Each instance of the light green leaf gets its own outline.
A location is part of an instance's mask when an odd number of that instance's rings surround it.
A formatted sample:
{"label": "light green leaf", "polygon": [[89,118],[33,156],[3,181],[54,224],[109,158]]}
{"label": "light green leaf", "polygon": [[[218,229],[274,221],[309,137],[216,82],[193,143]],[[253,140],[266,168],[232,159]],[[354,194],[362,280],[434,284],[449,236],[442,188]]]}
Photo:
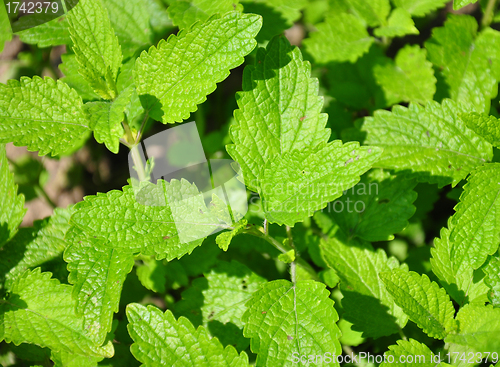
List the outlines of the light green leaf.
{"label": "light green leaf", "polygon": [[0,144],[0,198],[2,198],[0,202],[0,248],[12,238],[16,233],[21,223],[26,212],[24,205],[24,195],[17,195],[18,188],[14,181],[14,176],[10,171],[5,146],[6,145]]}
{"label": "light green leaf", "polygon": [[417,194],[413,189],[416,185],[416,181],[407,179],[402,175],[398,176],[390,175],[387,171],[379,170],[373,170],[362,176],[359,183],[344,192],[344,195],[330,205],[325,210],[341,228],[344,233],[351,237],[358,237],[369,242],[390,240],[394,238],[393,234],[402,231],[408,224],[408,219],[415,213],[415,207],[411,204],[417,199]]}
{"label": "light green leaf", "polygon": [[177,321],[169,309],[164,313],[156,307],[151,306],[147,307],[133,303],[128,305],[126,310],[129,323],[127,327],[131,336],[135,343],[131,347],[132,354],[146,367],[167,366],[172,366],[179,363],[183,366],[202,367],[206,366],[221,367],[248,367],[248,356],[243,352],[238,355],[237,351],[231,346],[223,347],[216,337],[211,339],[204,327],[200,327],[195,330],[192,324],[186,318],[180,317]]}
{"label": "light green leaf", "polygon": [[138,0],[129,0],[125,1],[113,0],[102,0],[109,16],[111,26],[119,41],[124,58],[133,56],[136,51],[151,45],[153,35],[150,24],[151,15],[148,8],[148,1]]}
{"label": "light green leaf", "polygon": [[392,259],[388,260],[386,253],[382,250],[374,251],[370,244],[356,240],[350,240],[322,213],[316,213],[315,219],[324,232],[328,234],[330,238],[322,241],[320,247],[322,257],[329,266],[334,269],[341,280],[340,287],[343,295],[342,306],[345,311],[343,317],[353,324],[352,329],[356,331],[363,331],[363,337],[378,338],[396,333],[406,325],[407,317],[400,308],[393,301],[378,275],[380,272],[389,271],[396,266],[400,266]]}
{"label": "light green leaf", "polygon": [[432,99],[436,90],[436,79],[432,68],[432,64],[426,60],[426,50],[421,48],[417,45],[408,45],[398,51],[395,60],[395,64],[376,65],[374,69],[375,78],[387,94],[393,95],[398,102],[417,102],[421,104],[425,104]]}
{"label": "light green leaf", "polygon": [[194,184],[188,183],[185,179],[168,182],[159,180],[157,185],[148,184],[140,189],[136,186],[137,198],[134,192],[134,187],[129,185],[124,187],[122,191],[114,190],[104,194],[86,197],[74,207],[74,213],[71,218],[71,223],[90,236],[109,241],[111,247],[127,249],[133,252],[140,252],[144,255],[156,255],[157,259],[167,258],[169,261],[189,253],[196,247],[200,245],[205,237],[220,227],[228,228],[229,223],[222,223],[208,211],[202,196]]}
{"label": "light green leaf", "polygon": [[477,269],[486,261],[487,255],[491,255],[497,251],[499,245],[500,229],[500,163],[492,163],[477,168],[468,178],[459,202],[455,208],[456,213],[452,217],[451,222],[453,227],[450,234],[450,240],[453,244],[451,252],[451,259],[454,265],[454,269],[458,270],[464,262],[470,265],[473,269]]}
{"label": "light green leaf", "polygon": [[470,4],[477,2],[477,0],[453,0],[453,10],[458,10]]}
{"label": "light green leaf", "polygon": [[380,148],[359,147],[359,143],[353,142],[342,144],[340,139],[328,144],[323,143],[313,148],[306,148],[301,151],[294,150],[286,155],[278,156],[266,163],[263,174],[259,183],[258,191],[262,199],[266,218],[272,223],[284,224],[291,226],[313,215],[315,211],[323,208],[330,202],[341,196],[343,191],[353,186],[359,181],[360,175],[369,170],[381,153]]}
{"label": "light green leaf", "polygon": [[444,100],[441,105],[430,100],[425,107],[415,104],[410,104],[408,108],[397,105],[393,107],[391,112],[387,111],[376,111],[373,117],[366,117],[361,129],[366,135],[365,144],[383,147],[384,151],[376,166],[401,171],[411,172],[420,181],[436,183],[441,187],[450,183],[454,186],[476,167],[492,159],[492,146],[471,130],[467,128],[465,124],[457,115],[466,112],[470,112],[470,108],[450,100]]}
{"label": "light green leaf", "polygon": [[95,92],[105,99],[113,99],[117,96],[116,85],[116,80],[119,69],[122,63],[122,54],[120,45],[112,27],[107,13],[101,1],[85,0],[79,0],[78,4],[69,12],[67,17],[70,27],[69,27],[72,40],[74,44],[73,50],[80,65],[79,71],[86,81],[91,85]]}
{"label": "light green leaf", "polygon": [[190,1],[186,0],[170,0],[168,9],[167,7],[168,14],[174,25],[179,27],[181,29],[190,27],[194,23],[198,21],[204,22],[211,16],[217,13],[223,14],[236,9],[238,5],[238,0],[221,0],[217,1],[207,0],[194,0]]}
{"label": "light green leaf", "polygon": [[493,116],[483,113],[481,114],[473,112],[469,113],[460,115],[460,118],[464,121],[467,126],[478,134],[491,144],[496,147],[500,147],[500,120]]}
{"label": "light green leaf", "polygon": [[389,346],[389,351],[384,353],[384,362],[379,367],[389,367],[393,364],[389,360],[393,359],[393,363],[397,363],[399,366],[406,367],[404,366],[413,367],[417,366],[422,367],[434,367],[443,366],[446,364],[439,363],[440,357],[439,355],[435,355],[426,345],[410,338],[409,340],[398,340],[396,345]]}
{"label": "light green leaf", "polygon": [[242,231],[246,229],[247,225],[247,220],[243,219],[234,226],[234,227],[235,228],[228,232],[224,232],[218,235],[216,239],[217,244],[222,250],[227,251],[232,239],[237,235],[241,233]]}
{"label": "light green leaf", "polygon": [[320,64],[325,64],[332,61],[348,61],[353,63],[360,57],[367,52],[374,39],[370,37],[362,21],[351,14],[334,12],[327,18],[325,22],[315,25],[318,31],[311,33],[309,38],[306,38],[303,42],[309,54],[311,54],[316,62]]}
{"label": "light green leaf", "polygon": [[12,38],[12,30],[8,15],[5,6],[1,7],[0,8],[0,52],[2,52],[3,51],[5,42],[10,41]]}
{"label": "light green leaf", "polygon": [[402,308],[412,321],[431,337],[438,339],[444,339],[449,333],[454,331],[456,327],[454,316],[455,311],[452,303],[445,290],[439,287],[437,283],[431,282],[426,274],[420,275],[412,271],[408,272],[401,269],[394,269],[390,272],[383,272],[378,275],[384,282],[388,291],[393,297],[396,304]]}
{"label": "light green leaf", "polygon": [[85,110],[88,116],[89,121],[89,127],[93,130],[96,141],[100,143],[105,143],[106,147],[112,152],[116,154],[119,150],[119,140],[124,134],[124,130],[122,124],[124,120],[124,111],[130,101],[130,96],[132,92],[132,88],[127,88],[112,102],[90,102],[84,105]]}
{"label": "light green leaf", "polygon": [[490,105],[490,100],[496,96],[498,79],[497,71],[493,69],[493,60],[498,60],[500,51],[496,47],[500,38],[500,33],[492,30],[485,31],[477,35],[477,21],[472,16],[460,15],[450,15],[445,23],[444,27],[434,28],[432,34],[432,38],[425,43],[429,56],[429,60],[439,69],[449,88],[449,94],[451,98],[467,105],[477,112],[488,112]]}
{"label": "light green leaf", "polygon": [[483,280],[478,276],[478,272],[474,270],[469,262],[463,262],[456,268],[451,257],[451,252],[454,245],[450,240],[451,223],[449,222],[449,229],[445,228],[442,229],[440,238],[434,238],[434,248],[431,248],[431,257],[430,261],[433,273],[438,277],[441,284],[455,301],[460,305],[475,301],[479,301],[486,293],[488,289]]}
{"label": "light green leaf", "polygon": [[0,279],[5,282],[4,287],[8,290],[10,290],[15,280],[28,269],[41,265],[60,256],[66,247],[64,237],[69,228],[69,220],[71,211],[68,209],[57,208],[52,216],[39,221],[35,221],[33,227],[21,228],[14,238],[6,244],[0,252]]}
{"label": "light green leaf", "polygon": [[285,37],[275,37],[269,43],[266,49],[260,48],[257,53],[255,65],[246,67],[243,76],[243,91],[237,94],[238,110],[234,111],[235,122],[230,128],[230,135],[234,144],[228,145],[226,149],[233,159],[238,162],[242,169],[246,186],[256,191],[266,163],[273,161],[275,157],[296,150],[302,150],[329,141],[330,130],[325,128],[328,116],[321,113],[323,98],[318,96],[318,80],[310,78],[310,65],[302,60],[302,56],[299,49],[291,46]]}
{"label": "light green leaf", "polygon": [[114,352],[111,341],[102,346],[95,345],[92,340],[87,337],[83,329],[82,319],[76,316],[74,311],[75,305],[71,295],[72,287],[60,283],[55,279],[51,279],[51,273],[41,273],[39,268],[32,271],[27,271],[15,281],[6,301],[0,301],[0,339],[13,344],[28,343],[50,348],[54,353],[63,351],[77,356],[112,357]]}
{"label": "light green leaf", "polygon": [[[500,353],[500,339],[498,335],[500,331],[500,309],[490,305],[486,306],[469,304],[460,309],[456,317],[459,327],[458,332],[448,335],[445,340],[451,347],[462,352],[469,352],[482,353],[484,359],[488,355],[484,352],[496,353]],[[488,359],[491,360],[491,354]]]}
{"label": "light green leaf", "polygon": [[136,271],[139,280],[144,287],[155,292],[160,293],[164,293],[166,289],[165,285],[167,280],[168,273],[168,269],[163,263],[163,261],[159,261],[152,258],[141,258],[143,265],[137,266]]}
{"label": "light green leaf", "polygon": [[413,34],[419,34],[418,30],[415,26],[410,14],[405,10],[401,8],[395,8],[391,14],[388,20],[387,25],[381,27],[374,30],[374,34],[378,37],[402,37],[406,35]]}
{"label": "light green leaf", "polygon": [[484,268],[486,275],[484,279],[484,283],[489,287],[488,298],[493,307],[498,308],[500,307],[500,259],[497,257],[490,257],[488,262]]}
{"label": "light green leaf", "polygon": [[396,7],[401,8],[409,12],[412,16],[421,17],[442,7],[449,1],[447,0],[391,0]]}
{"label": "light green leaf", "polygon": [[[329,298],[330,292],[326,290],[324,284],[310,280],[306,281],[300,281],[294,284],[286,280],[276,280],[265,284],[246,304],[247,309],[242,319],[245,324],[244,335],[251,339],[251,351],[257,354],[256,366],[294,366],[292,355],[297,354],[302,355],[306,350],[308,355],[322,355],[327,352],[337,355],[341,354],[341,347],[339,341],[340,331],[335,324],[338,320],[338,316],[333,306],[333,301]],[[336,359],[332,365],[338,366]]]}
{"label": "light green leaf", "polygon": [[[369,27],[375,27],[385,23],[388,16],[391,8],[389,0],[375,0],[371,1],[359,0],[348,0],[348,5],[352,13],[363,19]],[[332,11],[334,12],[337,11],[334,4]]]}
{"label": "light green leaf", "polygon": [[68,280],[73,285],[73,297],[76,301],[76,313],[83,316],[83,327],[87,336],[97,344],[103,344],[106,334],[110,331],[114,312],[118,312],[120,296],[126,276],[132,269],[134,262],[133,254],[126,250],[107,247],[104,241],[92,238],[87,239],[83,237],[77,242],[71,244],[64,253],[64,258],[67,263],[70,273]]}
{"label": "light green leaf", "polygon": [[61,56],[62,62],[59,66],[60,71],[64,74],[64,78],[59,79],[68,85],[71,88],[77,91],[80,96],[84,101],[88,101],[100,99],[100,97],[94,92],[92,88],[89,84],[78,71],[80,66],[74,54],[62,54]]}
{"label": "light green leaf", "polygon": [[40,48],[62,45],[69,45],[72,43],[68,27],[69,25],[66,17],[60,17],[50,21],[16,33],[18,34],[22,42],[30,44],[35,44]]}
{"label": "light green leaf", "polygon": [[217,83],[225,79],[229,74],[229,70],[243,64],[244,56],[252,51],[256,44],[254,37],[258,32],[262,22],[260,16],[231,12],[221,16],[213,16],[204,23],[199,23],[187,31],[182,31],[177,35],[171,35],[167,41],[161,40],[157,47],[151,47],[147,53],[143,52],[136,62],[135,71],[135,84],[143,106],[151,116],[165,123],[181,122],[197,109],[197,105],[205,101],[207,95],[214,91]]}
{"label": "light green leaf", "polygon": [[78,94],[64,83],[47,77],[44,79],[36,76],[32,79],[22,77],[20,81],[10,79],[6,85],[0,83],[0,143],[12,142],[17,146],[27,146],[29,151],[39,151],[39,155],[45,155],[50,153],[54,156],[68,151],[81,141],[89,132],[89,123],[83,109],[83,103]]}

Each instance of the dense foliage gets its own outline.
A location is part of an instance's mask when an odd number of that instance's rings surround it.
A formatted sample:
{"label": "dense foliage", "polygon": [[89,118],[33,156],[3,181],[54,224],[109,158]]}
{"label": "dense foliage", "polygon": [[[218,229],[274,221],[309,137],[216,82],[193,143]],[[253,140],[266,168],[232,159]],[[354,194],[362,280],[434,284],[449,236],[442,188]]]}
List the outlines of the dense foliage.
{"label": "dense foliage", "polygon": [[[500,32],[495,29],[496,1],[453,0],[325,0],[81,0],[67,15],[12,35],[6,10],[0,5],[0,48],[13,38],[24,42],[23,67],[12,63],[6,72],[10,80],[0,86],[0,364],[6,366],[238,366],[351,365],[490,366],[499,362],[500,339],[500,132],[498,84],[500,80]],[[141,163],[139,150],[145,138],[195,119],[208,159],[234,159],[234,173],[247,187],[248,212],[237,212],[223,195],[213,195],[210,202],[191,199],[204,189],[184,179],[148,181],[155,161]],[[128,174],[128,153],[140,183],[121,174],[104,186],[86,184],[84,176],[75,176],[87,194],[79,203],[54,209],[52,216],[22,226],[26,203],[38,195],[51,203],[40,169],[7,156],[7,142],[56,161],[83,151],[95,152],[94,160],[113,160],[115,170]],[[57,71],[45,60],[62,45],[64,51]],[[165,153],[174,162],[179,149]]]}

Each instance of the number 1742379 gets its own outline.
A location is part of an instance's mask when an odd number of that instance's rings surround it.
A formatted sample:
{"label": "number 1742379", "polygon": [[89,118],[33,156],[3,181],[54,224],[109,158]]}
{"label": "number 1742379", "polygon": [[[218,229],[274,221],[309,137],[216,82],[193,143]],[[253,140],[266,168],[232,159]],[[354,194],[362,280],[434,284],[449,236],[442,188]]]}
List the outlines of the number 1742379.
{"label": "number 1742379", "polygon": [[49,2],[45,1],[43,2],[29,1],[19,2],[9,1],[5,3],[7,10],[8,14],[14,14],[18,13],[30,14],[53,13],[57,13],[59,10],[59,6],[58,2]]}

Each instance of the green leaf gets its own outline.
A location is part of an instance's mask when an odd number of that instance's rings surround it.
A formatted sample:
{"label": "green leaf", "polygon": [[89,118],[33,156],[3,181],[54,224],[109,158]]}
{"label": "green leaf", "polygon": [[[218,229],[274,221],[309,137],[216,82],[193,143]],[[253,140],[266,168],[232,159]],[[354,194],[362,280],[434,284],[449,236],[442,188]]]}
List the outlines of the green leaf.
{"label": "green leaf", "polygon": [[374,170],[361,177],[361,181],[350,189],[345,191],[344,195],[330,205],[325,209],[345,233],[352,237],[358,237],[369,242],[390,240],[394,238],[393,234],[402,231],[408,224],[408,219],[415,213],[415,207],[411,204],[417,199],[417,194],[413,189],[416,185],[415,180],[409,180],[402,176],[391,175],[387,172],[382,170]]}
{"label": "green leaf", "polygon": [[456,213],[452,217],[451,222],[453,227],[450,234],[450,240],[453,244],[451,252],[451,258],[455,270],[461,267],[462,262],[468,263],[474,269],[478,269],[486,260],[487,256],[496,252],[499,246],[500,226],[500,217],[498,213],[500,209],[500,188],[499,184],[500,176],[500,163],[492,163],[479,167],[469,176],[459,203],[455,208]]}
{"label": "green leaf", "polygon": [[246,229],[247,225],[247,220],[243,219],[234,226],[234,227],[235,228],[228,232],[224,232],[218,235],[216,239],[217,244],[222,250],[227,251],[232,239],[237,235],[241,233]]}
{"label": "green leaf", "polygon": [[434,28],[432,34],[432,38],[425,43],[429,56],[430,61],[439,69],[449,88],[449,94],[451,98],[467,105],[477,112],[488,112],[490,105],[490,100],[497,95],[498,76],[491,59],[498,60],[499,52],[496,46],[500,38],[500,33],[492,30],[482,32],[477,36],[477,21],[472,16],[460,15],[450,15],[445,23],[444,27]]}
{"label": "green leaf", "polygon": [[453,10],[458,10],[470,4],[477,2],[477,0],[453,0]]}
{"label": "green leaf", "polygon": [[381,27],[374,30],[374,34],[378,37],[402,37],[406,35],[413,34],[419,34],[418,30],[415,26],[415,24],[410,15],[407,11],[401,8],[395,8],[391,14],[388,20],[387,25]]}
{"label": "green leaf", "polygon": [[[363,19],[369,27],[375,27],[379,25],[384,24],[389,13],[391,8],[389,0],[375,0],[371,1],[357,0],[348,0],[348,5],[352,13]],[[333,12],[337,11],[334,7]],[[327,17],[331,15],[330,12]]]}
{"label": "green leaf", "polygon": [[74,243],[67,248],[64,254],[64,258],[67,263],[70,274],[68,278],[69,282],[74,285],[73,290],[73,297],[76,301],[76,313],[83,316],[83,326],[87,336],[97,344],[102,344],[111,328],[113,313],[118,311],[119,302],[123,284],[127,274],[131,271],[134,264],[134,259],[131,253],[126,250],[107,247],[103,240],[81,238],[78,242]]}
{"label": "green leaf", "polygon": [[112,345],[110,341],[103,346],[97,346],[83,331],[82,319],[74,314],[75,304],[71,295],[72,287],[60,283],[55,279],[51,279],[51,273],[41,273],[39,268],[32,271],[27,271],[14,282],[9,297],[4,301],[0,301],[0,339],[13,344],[28,343],[50,348],[54,352],[64,352],[78,356],[110,357],[114,354]]}
{"label": "green leaf", "polygon": [[398,340],[396,345],[389,346],[389,351],[384,353],[384,362],[379,367],[390,367],[392,363],[396,363],[400,366],[404,367],[405,366],[412,367],[416,366],[423,367],[437,367],[445,364],[439,363],[440,358],[439,354],[435,355],[426,345],[410,338],[409,340]]}
{"label": "green leaf", "polygon": [[187,31],[182,31],[177,35],[171,35],[167,41],[161,40],[157,47],[151,47],[147,53],[143,52],[136,62],[135,71],[135,82],[142,104],[151,116],[165,123],[181,122],[197,109],[197,105],[205,101],[207,95],[214,91],[217,83],[225,79],[229,74],[229,70],[242,64],[245,56],[253,50],[256,44],[254,37],[258,32],[262,22],[260,16],[231,12],[221,16],[213,16],[204,23],[198,23]]}
{"label": "green leaf", "polygon": [[134,342],[131,347],[132,354],[146,367],[171,366],[180,363],[184,366],[191,366],[195,367],[210,366],[217,367],[221,366],[239,367],[248,366],[248,356],[243,352],[239,355],[232,346],[223,347],[217,338],[210,338],[204,326],[195,330],[192,324],[186,318],[180,317],[177,321],[169,309],[164,313],[156,307],[151,306],[147,307],[133,303],[128,305],[126,310],[129,323],[127,327]]}
{"label": "green leaf", "polygon": [[474,270],[469,262],[463,262],[456,268],[451,257],[451,253],[454,243],[450,241],[450,234],[452,227],[450,222],[449,229],[445,228],[442,229],[440,238],[435,238],[434,243],[434,248],[431,248],[431,257],[430,261],[433,273],[438,277],[441,284],[455,301],[460,305],[470,302],[480,300],[488,290],[478,273],[480,272]]}
{"label": "green leaf", "polygon": [[[159,180],[157,185],[148,184],[140,189],[130,185],[123,187],[123,191],[114,190],[105,194],[99,193],[95,196],[86,196],[83,201],[76,204],[71,219],[71,223],[88,235],[108,241],[110,247],[127,249],[133,252],[140,252],[144,255],[156,255],[157,259],[167,258],[169,261],[189,253],[196,247],[200,245],[205,237],[220,227],[227,228],[229,223],[222,223],[208,211],[202,196],[194,184],[188,183],[185,179],[168,182]],[[137,190],[137,198],[133,191]]]}
{"label": "green leaf", "polygon": [[352,329],[363,332],[363,337],[378,338],[396,333],[406,325],[407,317],[400,308],[393,301],[389,293],[385,288],[378,274],[382,272],[390,271],[395,266],[400,266],[392,259],[388,260],[385,252],[380,249],[376,251],[368,243],[355,240],[348,240],[338,229],[336,225],[328,227],[328,222],[322,213],[316,213],[315,218],[322,230],[331,237],[327,240],[322,240],[320,247],[322,256],[328,266],[334,269],[341,280],[340,287],[343,295],[342,306],[345,311],[343,317],[353,324]]}
{"label": "green leaf", "polygon": [[102,0],[105,7],[108,13],[111,26],[119,41],[124,58],[126,58],[134,55],[136,51],[151,45],[153,38],[153,34],[150,23],[151,14],[148,7],[148,1],[138,0],[128,0],[124,2],[117,0]]}
{"label": "green leaf", "polygon": [[399,51],[395,59],[395,64],[377,65],[374,67],[375,78],[387,94],[393,95],[398,102],[417,102],[421,104],[425,104],[432,99],[436,90],[436,79],[432,68],[432,64],[426,60],[426,51],[417,45],[413,46],[407,45]]}
{"label": "green leaf", "polygon": [[12,38],[12,30],[8,15],[5,6],[1,7],[0,8],[0,52],[2,52],[3,51],[5,42],[10,41]]}
{"label": "green leaf", "polygon": [[496,353],[500,353],[500,340],[497,335],[500,331],[500,308],[494,308],[490,305],[486,306],[469,304],[460,309],[456,317],[459,327],[458,333],[449,334],[444,341],[450,345],[450,347],[463,352],[469,352],[482,353],[484,359],[488,355],[484,352]]}
{"label": "green leaf", "polygon": [[143,265],[137,266],[136,271],[139,280],[144,287],[155,292],[160,293],[164,293],[167,287],[165,287],[168,275],[168,268],[164,265],[163,261],[159,261],[152,258],[141,258]]}
{"label": "green leaf", "polygon": [[64,240],[65,235],[69,228],[69,220],[71,211],[67,209],[57,208],[52,216],[39,221],[35,221],[33,227],[22,227],[13,239],[6,244],[0,252],[0,279],[5,282],[4,287],[8,290],[10,290],[15,280],[28,269],[36,267],[59,257],[67,246]]}
{"label": "green leaf", "polygon": [[112,152],[116,154],[119,150],[119,140],[124,134],[124,130],[122,124],[124,120],[124,111],[130,101],[130,96],[132,92],[132,88],[127,88],[112,102],[90,102],[84,105],[85,110],[88,116],[89,121],[89,127],[93,130],[96,141],[100,143],[105,143],[106,147]]}
{"label": "green leaf", "polygon": [[413,16],[422,17],[444,6],[449,0],[391,0],[396,7],[401,8],[409,12]]}
{"label": "green leaf", "polygon": [[328,141],[331,132],[325,128],[328,116],[321,113],[323,98],[318,96],[318,80],[310,77],[310,66],[308,62],[304,62],[299,49],[290,45],[285,37],[275,37],[269,43],[266,49],[258,49],[255,65],[245,68],[243,78],[243,91],[237,94],[238,110],[234,111],[235,123],[230,126],[230,135],[234,144],[228,145],[226,148],[231,157],[238,162],[242,169],[246,186],[257,192],[258,180],[263,174],[264,167],[277,156],[296,150],[302,150]]}
{"label": "green leaf", "polygon": [[384,282],[387,289],[393,297],[396,304],[401,307],[411,320],[417,324],[426,334],[437,339],[444,339],[449,333],[454,331],[456,327],[454,316],[455,310],[451,301],[445,290],[439,287],[437,283],[431,282],[426,274],[420,275],[412,271],[408,272],[401,269],[394,269],[390,272],[382,272],[379,275]]}
{"label": "green leaf", "polygon": [[66,17],[60,17],[50,21],[16,33],[18,34],[22,42],[30,44],[35,44],[41,48],[62,45],[69,45],[72,43],[68,27],[69,25]]}
{"label": "green leaf", "polygon": [[[338,320],[338,316],[333,306],[333,301],[329,298],[330,292],[326,290],[324,284],[313,281],[300,281],[294,284],[286,280],[276,280],[267,283],[253,295],[252,299],[246,303],[247,310],[241,319],[245,324],[244,333],[245,337],[251,338],[251,351],[257,354],[256,366],[292,366],[292,355],[297,354],[302,355],[306,350],[308,355],[322,355],[327,352],[337,355],[341,355],[341,347],[339,341],[340,331],[335,324]],[[338,365],[335,360],[334,365]]]}
{"label": "green leaf", "polygon": [[391,112],[387,111],[376,111],[373,117],[366,117],[360,131],[366,133],[365,144],[383,147],[384,151],[376,166],[410,173],[421,181],[432,183],[437,183],[441,187],[450,183],[454,186],[476,167],[492,159],[492,146],[467,127],[465,123],[456,116],[461,113],[470,112],[470,108],[450,100],[444,100],[441,105],[430,100],[425,107],[414,104],[410,104],[408,108],[397,105],[393,107]]}
{"label": "green leaf", "polygon": [[9,168],[5,145],[0,144],[0,198],[3,198],[0,202],[0,248],[14,236],[18,229],[26,212],[24,205],[24,196],[17,193],[18,188],[14,181],[14,177]]}
{"label": "green leaf", "polygon": [[489,287],[488,298],[493,307],[498,308],[500,307],[500,261],[498,257],[490,257],[488,262],[484,268],[486,275],[484,279],[484,283]]}
{"label": "green leaf", "polygon": [[313,215],[315,211],[324,208],[328,203],[341,196],[343,191],[355,185],[359,180],[360,175],[367,171],[381,154],[381,150],[377,148],[359,147],[359,143],[353,142],[343,144],[338,140],[328,144],[321,144],[313,148],[306,148],[301,151],[295,150],[286,155],[278,156],[266,163],[263,174],[259,183],[258,191],[262,199],[266,218],[272,223],[284,224],[291,226]]}
{"label": "green leaf", "polygon": [[324,64],[333,61],[348,61],[353,63],[360,57],[369,50],[370,46],[375,38],[370,37],[362,21],[351,14],[334,12],[327,18],[325,22],[315,25],[318,31],[311,33],[309,38],[306,38],[303,42],[308,53],[312,55],[315,61],[320,64]]}
{"label": "green leaf", "polygon": [[190,27],[194,23],[198,21],[204,22],[211,16],[218,13],[223,14],[236,9],[238,5],[238,0],[222,0],[218,1],[196,0],[191,1],[185,0],[169,0],[168,14],[174,25],[179,27],[181,29]]}
{"label": "green leaf", "polygon": [[78,71],[80,67],[75,55],[73,54],[62,54],[61,56],[62,62],[59,66],[60,71],[64,74],[64,78],[59,79],[68,85],[71,88],[77,91],[81,98],[86,101],[96,100],[100,98],[93,90],[89,84]]}
{"label": "green leaf", "polygon": [[44,80],[36,76],[32,79],[22,77],[20,81],[10,79],[6,85],[0,84],[0,143],[12,142],[17,146],[26,145],[29,151],[39,151],[39,155],[45,155],[50,153],[54,156],[65,152],[69,150],[86,136],[89,130],[89,123],[83,110],[82,100],[75,91],[62,82],[46,77]]}
{"label": "green leaf", "polygon": [[460,117],[465,123],[468,127],[482,137],[491,144],[496,147],[500,147],[500,121],[496,117],[483,113],[481,114],[473,112],[472,113],[462,114],[461,113]]}
{"label": "green leaf", "polygon": [[91,85],[95,92],[105,99],[113,99],[117,96],[116,85],[116,80],[119,69],[122,63],[122,54],[120,45],[112,27],[107,13],[101,1],[85,0],[79,0],[77,5],[69,12],[67,17],[70,27],[69,27],[72,40],[74,44],[73,50],[80,65],[79,71],[86,81]]}

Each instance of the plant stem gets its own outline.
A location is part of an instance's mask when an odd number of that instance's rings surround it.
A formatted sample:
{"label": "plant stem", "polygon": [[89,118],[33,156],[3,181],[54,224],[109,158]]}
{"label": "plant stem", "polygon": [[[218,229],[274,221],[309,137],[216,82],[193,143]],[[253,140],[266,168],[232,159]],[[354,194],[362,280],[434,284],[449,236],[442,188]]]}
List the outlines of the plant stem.
{"label": "plant stem", "polygon": [[491,23],[493,19],[496,2],[498,0],[488,0],[487,7],[486,5],[485,11],[482,18],[481,23],[482,28],[484,28],[488,27]]}
{"label": "plant stem", "polygon": [[[243,233],[257,237],[258,237],[266,241],[281,252],[286,253],[288,252],[293,249],[289,246],[281,243],[272,237],[266,234],[260,230],[254,225],[250,225]],[[299,266],[309,273],[312,279],[318,281],[320,280],[315,270],[306,261],[301,258],[297,258],[295,261],[298,266]]]}
{"label": "plant stem", "polygon": [[406,341],[408,340],[406,336],[401,328],[398,328],[398,331],[401,338]]}
{"label": "plant stem", "polygon": [[135,140],[135,144],[138,144],[142,138],[142,137],[146,123],[149,117],[149,110],[145,115],[142,122],[138,132]]}
{"label": "plant stem", "polygon": [[286,230],[288,239],[288,243],[291,248],[293,249],[294,253],[294,260],[291,262],[290,267],[290,271],[291,279],[292,283],[296,284],[296,259],[298,255],[296,252],[295,247],[293,241],[292,231],[290,226],[286,226]]}
{"label": "plant stem", "polygon": [[146,180],[146,175],[144,165],[141,156],[139,152],[138,145],[132,145],[130,149],[131,151],[131,156],[134,163],[134,166],[136,171],[138,175],[139,181],[143,181]]}
{"label": "plant stem", "polygon": [[50,198],[46,192],[41,185],[38,184],[34,186],[35,191],[39,197],[43,197],[46,201],[52,208],[53,209],[57,208],[57,206]]}

